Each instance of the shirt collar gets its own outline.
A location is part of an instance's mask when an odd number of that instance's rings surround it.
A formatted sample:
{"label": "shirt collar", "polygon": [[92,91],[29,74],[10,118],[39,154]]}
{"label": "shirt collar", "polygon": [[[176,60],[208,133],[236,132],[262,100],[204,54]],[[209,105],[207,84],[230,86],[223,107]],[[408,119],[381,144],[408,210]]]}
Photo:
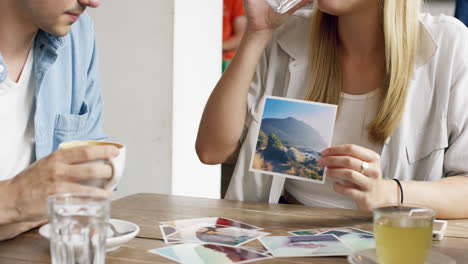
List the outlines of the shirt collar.
{"label": "shirt collar", "polygon": [[[420,17],[420,30],[418,39],[417,50],[415,61],[416,66],[419,67],[424,65],[428,63],[436,53],[438,49],[438,46],[427,26]],[[425,14],[421,16],[428,16]]]}
{"label": "shirt collar", "polygon": [[[308,63],[309,57],[309,45],[311,26],[311,11],[298,11],[291,17],[293,20],[291,26],[281,27],[278,29],[277,36],[277,41],[280,47],[292,58],[299,63]],[[429,62],[438,50],[438,45],[434,40],[427,27],[420,18],[420,30],[417,42],[417,48],[415,62],[416,67],[423,66]]]}
{"label": "shirt collar", "polygon": [[299,10],[292,15],[290,19],[291,19],[289,26],[284,26],[280,27],[277,31],[277,41],[280,47],[291,57],[296,61],[299,62],[307,63],[309,59],[309,43],[311,27],[311,11],[305,10],[307,11]]}
{"label": "shirt collar", "polygon": [[0,83],[2,83],[7,79],[8,73],[3,57],[0,51]]}
{"label": "shirt collar", "polygon": [[[54,36],[44,31],[40,30],[39,30],[36,36],[34,45],[39,48],[42,49],[47,46],[49,47],[55,52],[59,49],[63,47],[65,42],[65,38],[64,37],[60,37]],[[0,51],[0,83],[2,83],[7,79],[8,73],[8,72],[2,55]]]}
{"label": "shirt collar", "polygon": [[65,42],[65,38],[52,35],[42,30],[39,30],[36,38],[36,42],[39,42],[40,44],[49,45],[53,50],[57,50],[63,47]]}

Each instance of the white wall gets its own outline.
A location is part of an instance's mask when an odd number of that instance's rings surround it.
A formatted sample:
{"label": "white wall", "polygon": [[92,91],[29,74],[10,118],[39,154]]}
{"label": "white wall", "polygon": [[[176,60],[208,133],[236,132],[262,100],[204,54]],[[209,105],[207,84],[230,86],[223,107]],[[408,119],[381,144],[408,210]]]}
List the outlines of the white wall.
{"label": "white wall", "polygon": [[220,166],[201,166],[195,152],[195,143],[199,122],[206,102],[213,88],[216,84],[221,74],[222,48],[222,20],[223,0],[175,0],[175,4],[174,71],[174,78],[173,133],[174,137],[173,146],[173,194],[180,195],[220,198]]}
{"label": "white wall", "polygon": [[[194,149],[194,142],[200,116],[206,99],[220,73],[221,47],[221,29],[212,25],[220,22],[221,10],[207,9],[208,3],[220,7],[221,0],[205,0],[201,1],[185,0],[140,0],[136,1],[120,0],[103,1],[100,8],[88,11],[94,20],[100,53],[101,84],[103,92],[105,106],[104,125],[110,139],[126,144],[128,148],[126,171],[118,190],[116,198],[139,192],[170,193],[215,197],[219,191],[219,170],[203,165],[197,160]],[[190,34],[198,32],[196,39],[187,39],[184,32]],[[202,6],[193,5],[192,2],[207,2]],[[192,188],[186,190],[183,185],[189,182]],[[185,5],[192,7],[191,11],[186,10]],[[193,181],[196,176],[201,181]],[[181,23],[176,27],[174,23]]]}

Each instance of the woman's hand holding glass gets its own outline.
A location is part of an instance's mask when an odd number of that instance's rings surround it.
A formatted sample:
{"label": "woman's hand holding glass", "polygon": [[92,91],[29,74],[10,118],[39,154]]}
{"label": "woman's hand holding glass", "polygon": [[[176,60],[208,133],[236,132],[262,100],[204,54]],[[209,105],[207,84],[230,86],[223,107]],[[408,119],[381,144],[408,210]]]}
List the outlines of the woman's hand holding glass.
{"label": "woman's hand holding glass", "polygon": [[355,201],[360,210],[370,211],[374,208],[384,204],[398,203],[398,190],[393,180],[389,180],[383,179],[380,161],[380,155],[373,151],[360,146],[348,144],[348,145],[333,146],[322,151],[322,158],[318,161],[321,166],[327,167],[326,176],[333,179],[342,180],[342,183],[336,181],[333,187],[336,192],[351,198]]}
{"label": "woman's hand holding glass", "polygon": [[247,34],[266,33],[272,33],[282,24],[286,21],[289,16],[297,10],[303,7],[314,0],[303,0],[297,5],[285,14],[279,14],[272,10],[265,0],[244,0],[244,5],[246,16],[248,20],[246,32]]}

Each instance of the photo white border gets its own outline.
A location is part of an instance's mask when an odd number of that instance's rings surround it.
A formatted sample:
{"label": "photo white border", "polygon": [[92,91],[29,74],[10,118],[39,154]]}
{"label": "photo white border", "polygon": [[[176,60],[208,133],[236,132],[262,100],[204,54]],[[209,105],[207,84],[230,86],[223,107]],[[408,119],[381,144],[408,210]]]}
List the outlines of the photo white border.
{"label": "photo white border", "polygon": [[[368,231],[367,231],[352,227],[334,227],[336,228],[332,228],[326,231],[320,232],[322,233],[316,234],[319,235],[328,232],[332,231],[345,232],[349,233],[350,234],[358,234],[371,235],[375,237],[376,236],[372,233]],[[350,229],[356,231],[356,232],[339,231],[341,230],[339,229]]]}
{"label": "photo white border", "polygon": [[298,235],[292,232],[310,232],[314,230],[318,230],[316,229],[309,229],[307,230],[298,230],[288,231],[287,233],[291,234],[293,236],[306,236],[319,235],[321,233],[323,232],[318,232],[315,234],[302,235]]}
{"label": "photo white border", "polygon": [[[239,228],[237,227],[225,226],[223,227],[234,228],[247,231],[246,233],[250,232],[254,232],[263,233],[258,236],[253,237],[250,239],[238,244],[234,246],[220,243],[210,242],[210,243],[198,240],[198,241],[191,240],[187,240],[180,238],[181,239],[171,237],[181,232],[181,230],[171,234],[171,235],[167,236],[168,241],[170,238],[171,242],[169,243],[178,243],[174,241],[180,241],[180,243],[192,243],[209,244],[218,245],[236,248],[241,247],[241,246],[258,239],[262,237],[264,237],[270,235],[271,233],[260,231],[262,230],[252,230]],[[214,224],[214,225],[218,226],[222,226],[224,225]],[[205,227],[210,227],[208,226],[202,226]]]}
{"label": "photo white border", "polygon": [[[187,220],[208,219],[217,219],[221,218],[240,223],[248,226],[253,227],[253,229],[249,229],[238,227],[239,228],[249,230],[262,230],[264,229],[241,221],[226,217],[220,216],[215,216],[213,217],[201,217],[189,218],[183,219],[171,220],[159,222],[157,222],[161,225],[165,225],[173,227],[177,229],[179,229],[179,228],[169,224],[166,223],[170,222],[183,221]],[[201,223],[205,223],[202,221],[198,222]]]}
{"label": "photo white border", "polygon": [[[159,228],[164,242],[166,243],[164,244],[168,244],[168,242],[167,237],[163,228],[163,226],[168,226],[170,225],[160,224],[159,223]],[[169,226],[173,228],[175,227]]]}
{"label": "photo white border", "polygon": [[[339,238],[332,234],[328,234],[330,235],[315,235],[301,236],[304,237],[325,236],[332,236],[338,240],[343,245],[350,250],[349,254],[316,254],[312,255],[294,256],[276,256],[273,250],[265,244],[262,238],[264,237],[259,238],[260,243],[270,252],[273,257],[278,258],[293,258],[302,257],[300,258],[309,257],[338,257],[351,255],[354,251],[350,246],[345,243]],[[302,237],[300,236],[270,236],[270,238],[273,237]]]}
{"label": "photo white border", "polygon": [[[223,246],[229,247],[237,249],[240,249],[255,253],[259,255],[261,255],[265,258],[257,258],[255,259],[238,262],[233,262],[231,263],[237,264],[241,264],[248,263],[256,261],[260,261],[273,258],[274,257],[263,253],[241,247],[234,247],[230,246],[222,245]],[[178,245],[172,245],[174,246],[170,246],[152,249],[151,249],[146,252],[153,254],[158,255],[167,259],[174,261],[178,263],[184,263],[177,260],[175,259],[162,254],[160,254],[162,253],[155,251],[160,249],[171,248],[176,246]],[[215,245],[217,244],[205,243],[188,243],[188,244],[202,246],[200,245]],[[187,244],[183,244],[183,245],[187,245]]]}
{"label": "photo white border", "polygon": [[[263,97],[263,106],[260,118],[260,122],[258,130],[256,134],[256,142],[258,142],[258,139],[261,128],[266,102],[267,99],[271,99],[283,101],[289,101],[297,103],[309,104],[314,105],[320,105],[326,107],[334,108],[335,115],[334,116],[334,120],[331,129],[331,134],[329,138],[327,143],[327,147],[330,147],[332,142],[334,129],[336,120],[337,109],[337,105],[308,101],[296,99],[274,96],[268,95]],[[318,180],[308,179],[303,177],[290,175],[286,174],[255,169],[253,167],[253,162],[255,157],[256,151],[256,144],[254,144],[253,149],[251,153],[251,158],[249,167],[249,171],[264,174],[286,178],[322,184],[324,184],[326,179],[326,172],[327,168],[324,168],[324,172],[322,176],[322,180]]]}
{"label": "photo white border", "polygon": [[[192,218],[189,218],[173,220],[163,221],[157,223],[161,224],[166,225],[173,227],[177,229],[177,227],[172,225],[168,224],[168,222],[185,221],[192,220],[205,219],[218,218],[216,217],[196,217]],[[203,223],[201,220],[199,223]]]}
{"label": "photo white border", "polygon": [[248,246],[240,246],[242,247],[238,247],[241,248],[246,249],[252,251],[257,252],[261,254],[271,255],[271,252],[268,251],[268,249],[260,249]]}
{"label": "photo white border", "polygon": [[313,235],[318,235],[331,231],[339,231],[339,229],[349,229],[357,231],[357,232],[354,233],[350,232],[347,233],[354,234],[362,234],[375,236],[374,233],[364,230],[353,227],[334,227],[330,228],[326,227],[324,228],[320,228],[306,229],[298,230],[288,231],[288,233],[294,236],[312,236],[310,235],[299,235],[292,233],[295,232],[308,232],[316,230],[327,229],[326,231],[322,231],[315,234]]}
{"label": "photo white border", "polygon": [[253,229],[248,229],[240,227],[237,227],[237,228],[249,230],[262,230],[265,228],[261,228],[244,222],[230,218],[226,217],[218,217],[216,218],[221,218],[226,219],[228,220],[237,222],[248,226],[253,227]]}

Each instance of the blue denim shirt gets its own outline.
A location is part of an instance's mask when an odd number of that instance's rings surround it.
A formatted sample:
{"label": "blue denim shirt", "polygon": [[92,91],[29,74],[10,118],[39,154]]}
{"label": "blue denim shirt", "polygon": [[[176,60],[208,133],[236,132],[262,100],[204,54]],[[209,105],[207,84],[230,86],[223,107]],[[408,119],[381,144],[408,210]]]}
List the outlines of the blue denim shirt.
{"label": "blue denim shirt", "polygon": [[[36,148],[36,159],[40,159],[56,150],[59,144],[64,141],[85,139],[96,140],[105,139],[102,123],[103,109],[98,70],[97,55],[97,49],[92,20],[85,12],[73,26],[70,33],[63,37],[55,37],[41,30],[37,33],[34,44],[34,58],[33,71],[36,81],[36,88],[33,101]],[[7,79],[7,69],[0,73],[0,83]],[[6,69],[5,64],[0,52],[0,64]]]}

